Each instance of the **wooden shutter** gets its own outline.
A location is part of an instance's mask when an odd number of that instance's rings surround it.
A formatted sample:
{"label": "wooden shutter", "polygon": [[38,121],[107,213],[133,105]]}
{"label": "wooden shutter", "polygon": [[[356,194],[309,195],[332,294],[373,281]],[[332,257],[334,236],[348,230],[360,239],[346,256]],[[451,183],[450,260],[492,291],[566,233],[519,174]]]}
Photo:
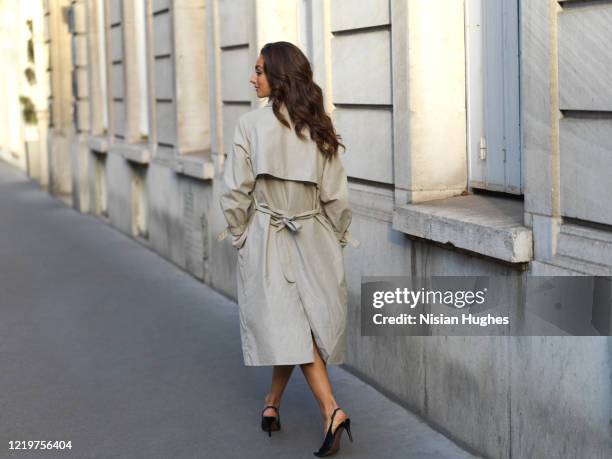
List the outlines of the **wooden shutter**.
{"label": "wooden shutter", "polygon": [[467,76],[469,181],[471,187],[522,195],[521,153],[520,144],[519,71],[519,47],[518,0],[466,0],[466,46]]}

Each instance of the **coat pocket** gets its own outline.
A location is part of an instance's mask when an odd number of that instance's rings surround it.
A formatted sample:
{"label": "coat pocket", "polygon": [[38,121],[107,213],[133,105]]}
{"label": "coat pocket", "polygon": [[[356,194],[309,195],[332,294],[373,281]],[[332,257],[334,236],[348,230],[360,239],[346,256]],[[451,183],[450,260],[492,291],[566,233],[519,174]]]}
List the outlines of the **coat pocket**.
{"label": "coat pocket", "polygon": [[323,214],[317,214],[316,218],[328,232],[331,236],[338,244],[339,246],[343,248],[338,235],[334,229],[332,224],[330,220]]}
{"label": "coat pocket", "polygon": [[244,245],[237,250],[237,260],[239,273],[241,277],[243,286],[246,288],[247,284],[248,286],[249,275]]}
{"label": "coat pocket", "polygon": [[244,229],[240,236],[234,237],[232,244],[239,252],[243,249],[247,239],[248,239],[248,235],[251,224],[252,224],[253,216],[251,216],[247,221],[245,225]]}
{"label": "coat pocket", "polygon": [[[237,248],[239,267],[245,286],[253,275],[252,261],[252,251],[250,247],[257,239],[253,241],[251,236],[254,230],[253,225],[257,224],[256,217],[253,213],[249,219],[246,225],[244,232],[236,239],[239,243],[235,245]],[[257,252],[256,247],[254,252]]]}

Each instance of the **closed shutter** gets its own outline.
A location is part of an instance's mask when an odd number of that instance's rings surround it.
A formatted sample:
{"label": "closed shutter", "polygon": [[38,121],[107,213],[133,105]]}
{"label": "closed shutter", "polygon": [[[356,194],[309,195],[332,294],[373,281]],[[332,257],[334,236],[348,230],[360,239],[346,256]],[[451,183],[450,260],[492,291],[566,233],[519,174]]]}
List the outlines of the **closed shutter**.
{"label": "closed shutter", "polygon": [[522,195],[521,153],[520,140],[519,73],[519,47],[518,0],[466,0],[466,53],[467,77],[469,182],[471,187]]}

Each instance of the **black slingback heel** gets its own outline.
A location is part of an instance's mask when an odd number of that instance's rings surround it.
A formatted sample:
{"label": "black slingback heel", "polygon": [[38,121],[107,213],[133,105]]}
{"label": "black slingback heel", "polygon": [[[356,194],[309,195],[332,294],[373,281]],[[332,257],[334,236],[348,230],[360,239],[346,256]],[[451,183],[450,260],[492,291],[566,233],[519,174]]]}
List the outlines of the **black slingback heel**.
{"label": "black slingback heel", "polygon": [[331,418],[330,425],[323,443],[319,450],[312,453],[318,457],[323,457],[335,454],[340,449],[340,441],[343,430],[346,430],[351,442],[353,442],[352,435],[350,429],[350,418],[345,419],[344,421],[337,426],[336,430],[332,433],[333,422],[336,412],[341,409],[339,407],[334,410]]}
{"label": "black slingback heel", "polygon": [[[267,405],[262,411],[262,417],[261,424],[262,430],[267,431],[269,436],[271,437],[271,432],[280,430],[281,428],[280,420],[280,416],[278,408],[272,405]],[[273,408],[277,412],[277,416],[263,416],[263,412],[269,408]]]}

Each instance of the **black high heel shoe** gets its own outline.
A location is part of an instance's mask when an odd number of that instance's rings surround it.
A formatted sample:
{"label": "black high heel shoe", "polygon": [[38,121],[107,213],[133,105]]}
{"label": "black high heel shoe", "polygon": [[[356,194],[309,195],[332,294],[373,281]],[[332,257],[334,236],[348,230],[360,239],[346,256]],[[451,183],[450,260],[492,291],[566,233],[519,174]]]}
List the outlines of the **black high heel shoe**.
{"label": "black high heel shoe", "polygon": [[319,450],[312,453],[318,457],[323,457],[335,454],[340,449],[340,441],[343,430],[346,430],[351,442],[353,442],[352,435],[350,429],[350,418],[345,419],[344,421],[337,426],[336,430],[332,433],[333,420],[336,413],[341,408],[337,407],[333,412],[331,418],[330,425],[323,443]]}
{"label": "black high heel shoe", "polygon": [[[269,436],[271,437],[271,432],[280,430],[281,428],[280,420],[280,416],[278,408],[272,405],[269,405],[263,408],[262,414],[262,418],[261,423],[262,430],[267,431]],[[277,412],[277,416],[263,416],[263,412],[269,408],[273,408]]]}

